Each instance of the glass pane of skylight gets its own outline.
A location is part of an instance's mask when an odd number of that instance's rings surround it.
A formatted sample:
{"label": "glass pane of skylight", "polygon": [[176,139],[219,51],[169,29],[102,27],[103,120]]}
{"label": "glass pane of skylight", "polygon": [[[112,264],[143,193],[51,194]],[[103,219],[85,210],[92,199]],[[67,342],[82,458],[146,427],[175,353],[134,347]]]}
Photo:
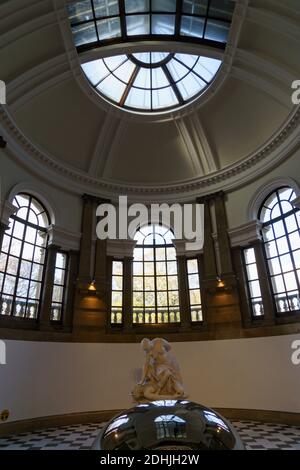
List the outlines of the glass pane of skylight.
{"label": "glass pane of skylight", "polygon": [[207,6],[208,0],[183,0],[183,12],[198,15],[205,15],[207,11]]}
{"label": "glass pane of skylight", "polygon": [[198,59],[198,57],[197,55],[183,54],[175,54],[175,58],[176,58],[182,62],[184,64],[190,69],[192,69],[196,63]]}
{"label": "glass pane of skylight", "polygon": [[132,13],[149,11],[149,0],[125,0],[125,7],[126,13]]}
{"label": "glass pane of skylight", "polygon": [[175,12],[176,10],[176,0],[152,0],[152,11],[156,11],[163,12],[161,11],[170,12]]}
{"label": "glass pane of skylight", "polygon": [[117,102],[119,102],[125,90],[126,86],[126,85],[112,75],[111,75],[105,79],[101,82],[97,88],[100,91],[113,100]]}
{"label": "glass pane of skylight", "polygon": [[198,63],[202,65],[205,68],[210,71],[213,75],[216,74],[219,69],[222,62],[220,61],[222,60],[206,57],[201,56],[199,59]]}
{"label": "glass pane of skylight", "polygon": [[97,41],[96,29],[95,28],[94,22],[90,22],[92,23],[86,23],[81,25],[75,26],[72,27],[72,31],[74,36],[74,40],[75,46],[79,46],[82,44],[86,44]]}
{"label": "glass pane of skylight", "polygon": [[208,20],[207,23],[205,34],[205,39],[214,40],[214,41],[223,42],[227,42],[229,31],[230,24],[219,21],[212,20]]}
{"label": "glass pane of skylight", "polygon": [[132,55],[138,60],[145,63],[150,63],[150,53],[148,52],[144,53],[136,53]]}
{"label": "glass pane of skylight", "polygon": [[118,15],[119,13],[119,4],[118,0],[93,0],[94,5],[95,15],[97,18],[100,17],[104,17]]}
{"label": "glass pane of skylight", "polygon": [[110,73],[107,69],[107,68],[103,62],[103,60],[97,60],[83,64],[82,65],[83,70],[87,77],[93,85],[96,85],[102,79],[107,75]]}
{"label": "glass pane of skylight", "polygon": [[171,87],[170,87],[159,90],[153,90],[152,95],[153,105],[153,109],[157,109],[170,107],[175,105],[178,104],[178,100],[177,100],[176,96]]}
{"label": "glass pane of skylight", "polygon": [[167,64],[167,66],[171,74],[174,81],[177,81],[181,79],[187,74],[189,73],[189,68],[188,70],[185,66],[173,59]]}
{"label": "glass pane of skylight", "polygon": [[139,87],[142,88],[146,88],[150,89],[151,85],[151,69],[147,68],[141,68],[134,82],[133,86]]}
{"label": "glass pane of skylight", "polygon": [[207,65],[203,65],[200,61],[198,61],[193,70],[193,71],[199,75],[205,80],[208,82],[210,82],[213,78],[215,74],[214,67],[213,68],[213,72]]}
{"label": "glass pane of skylight", "polygon": [[144,109],[150,109],[151,107],[151,98],[150,91],[138,89],[136,88],[132,88],[129,93],[124,106],[128,106],[133,108]]}
{"label": "glass pane of skylight", "polygon": [[124,64],[119,67],[114,73],[115,76],[127,84],[133,72],[136,67],[134,63],[129,60],[127,60]]}
{"label": "glass pane of skylight", "polygon": [[182,16],[180,34],[184,35],[203,38],[204,23],[204,19],[195,17]]}
{"label": "glass pane of skylight", "polygon": [[197,94],[202,89],[206,86],[206,83],[192,73],[189,73],[188,75],[179,82],[178,81],[177,86],[184,100],[185,99],[186,100]]}
{"label": "glass pane of skylight", "polygon": [[68,13],[71,24],[74,24],[79,22],[91,20],[93,17],[93,13],[92,9],[91,2],[90,0],[84,0],[74,3],[76,4],[71,4],[67,5]]}
{"label": "glass pane of skylight", "polygon": [[116,17],[116,18],[107,19],[99,21],[97,23],[99,38],[101,40],[109,39],[112,38],[117,37],[121,35],[120,20],[120,19]]}
{"label": "glass pane of skylight", "polygon": [[109,70],[113,71],[119,66],[127,60],[127,56],[125,55],[116,55],[118,56],[114,56],[103,59],[105,63]]}
{"label": "glass pane of skylight", "polygon": [[152,34],[173,35],[175,30],[175,15],[162,15],[156,14],[158,15],[152,15]]}
{"label": "glass pane of skylight", "polygon": [[152,53],[151,54],[151,63],[154,64],[166,59],[166,58],[169,54],[170,53],[154,52]]}
{"label": "glass pane of skylight", "polygon": [[130,16],[126,16],[127,34],[127,35],[131,36],[134,35],[140,35],[149,34],[150,32],[150,15],[134,15]]}
{"label": "glass pane of skylight", "polygon": [[231,0],[211,0],[209,11],[209,16],[219,18],[231,20],[234,9],[235,3]]}
{"label": "glass pane of skylight", "polygon": [[152,69],[152,87],[155,88],[159,88],[170,85],[169,84],[169,82],[165,74],[161,68],[162,67],[160,67]]}

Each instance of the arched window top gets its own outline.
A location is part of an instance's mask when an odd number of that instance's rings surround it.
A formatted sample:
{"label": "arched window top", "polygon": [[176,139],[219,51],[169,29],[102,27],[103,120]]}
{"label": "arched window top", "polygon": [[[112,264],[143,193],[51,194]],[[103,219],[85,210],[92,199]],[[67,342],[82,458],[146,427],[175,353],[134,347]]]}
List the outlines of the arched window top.
{"label": "arched window top", "polygon": [[144,245],[153,246],[153,245],[157,246],[172,245],[172,240],[175,238],[173,232],[168,228],[164,226],[160,225],[152,224],[154,225],[150,225],[144,226],[137,230],[134,239],[137,243],[136,246],[140,246]]}
{"label": "arched window top", "polygon": [[46,210],[42,204],[38,200],[32,196],[24,193],[20,193],[14,197],[13,204],[17,209],[13,217],[19,219],[25,223],[28,223],[33,226],[40,229],[44,229],[48,227],[50,223],[49,216]]}
{"label": "arched window top", "polygon": [[281,218],[287,214],[294,211],[295,209],[292,202],[296,197],[294,190],[289,187],[283,187],[273,192],[267,197],[262,206],[259,213],[259,217],[260,221],[264,224],[272,222],[277,219]]}

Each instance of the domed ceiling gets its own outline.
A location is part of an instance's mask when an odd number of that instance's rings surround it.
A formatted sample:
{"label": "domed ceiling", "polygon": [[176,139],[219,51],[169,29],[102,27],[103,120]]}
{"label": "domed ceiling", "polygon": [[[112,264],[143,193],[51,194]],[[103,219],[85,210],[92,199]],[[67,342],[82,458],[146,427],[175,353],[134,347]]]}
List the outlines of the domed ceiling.
{"label": "domed ceiling", "polygon": [[[290,153],[299,140],[293,137],[299,127],[298,110],[291,100],[293,81],[300,78],[299,48],[300,44],[300,6],[298,0],[236,0],[227,45],[222,47],[205,40],[199,41],[183,40],[163,34],[156,37],[119,38],[81,50],[76,50],[70,22],[68,6],[71,2],[63,0],[14,0],[1,2],[0,11],[0,49],[1,79],[7,83],[7,105],[1,107],[0,135],[5,137],[12,156],[43,178],[78,192],[88,192],[105,196],[112,194],[128,193],[144,199],[176,194],[178,199],[244,184],[260,172],[267,171]],[[221,65],[208,87],[196,98],[174,109],[158,110],[164,112],[142,113],[120,108],[101,96],[88,81],[83,64],[123,55],[147,62],[146,56],[173,59],[177,54],[214,59]]]}

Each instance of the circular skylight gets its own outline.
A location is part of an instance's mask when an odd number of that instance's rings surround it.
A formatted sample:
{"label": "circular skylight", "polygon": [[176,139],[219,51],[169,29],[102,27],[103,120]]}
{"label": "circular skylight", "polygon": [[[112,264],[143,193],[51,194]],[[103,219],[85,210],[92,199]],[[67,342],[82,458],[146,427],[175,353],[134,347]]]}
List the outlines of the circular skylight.
{"label": "circular skylight", "polygon": [[179,53],[155,52],[140,52],[131,54],[124,54],[91,61],[82,64],[82,68],[87,78],[98,93],[123,108],[143,112],[155,112],[179,107],[192,100],[202,93],[214,78],[221,64],[221,60],[202,56]]}

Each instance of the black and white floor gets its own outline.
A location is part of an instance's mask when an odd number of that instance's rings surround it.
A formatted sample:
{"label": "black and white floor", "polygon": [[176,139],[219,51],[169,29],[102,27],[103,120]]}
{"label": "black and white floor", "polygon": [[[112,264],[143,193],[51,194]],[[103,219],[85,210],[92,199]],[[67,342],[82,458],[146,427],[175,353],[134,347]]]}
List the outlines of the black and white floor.
{"label": "black and white floor", "polygon": [[[0,450],[89,450],[100,430],[106,423],[94,423],[96,424],[73,425],[57,428],[51,428],[30,433],[23,433],[0,438]],[[298,427],[276,424],[261,423],[252,421],[239,421],[233,423],[240,435],[244,443],[247,450],[300,450],[300,426]]]}

